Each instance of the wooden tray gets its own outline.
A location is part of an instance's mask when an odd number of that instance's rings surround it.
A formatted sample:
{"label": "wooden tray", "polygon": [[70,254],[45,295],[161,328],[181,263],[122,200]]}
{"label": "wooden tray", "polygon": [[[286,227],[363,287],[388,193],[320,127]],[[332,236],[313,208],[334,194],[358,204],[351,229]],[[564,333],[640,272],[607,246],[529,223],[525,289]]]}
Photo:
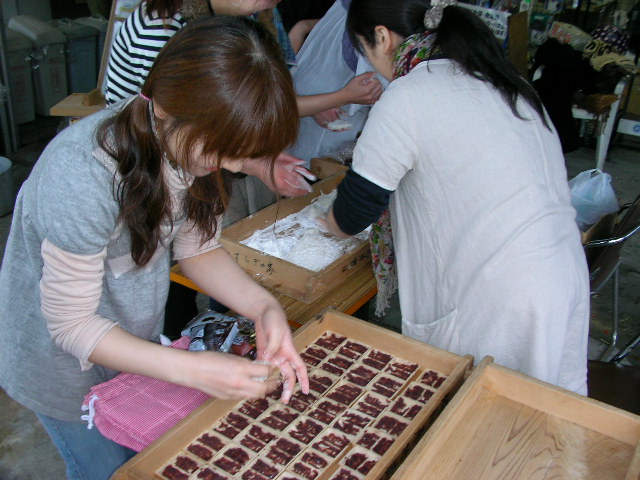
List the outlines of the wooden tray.
{"label": "wooden tray", "polygon": [[[295,333],[294,342],[300,352],[314,342],[326,332],[332,332],[388,353],[395,357],[406,359],[419,364],[420,368],[414,376],[421,374],[423,369],[434,370],[446,375],[446,379],[435,392],[366,477],[368,479],[380,478],[418,432],[441,405],[444,398],[452,395],[459,387],[472,365],[473,359],[469,356],[462,357],[430,346],[393,332],[340,313],[329,311],[322,318],[306,324]],[[156,473],[205,432],[209,430],[214,423],[226,415],[242,402],[217,400],[212,399],[205,403],[171,430],[125,464],[115,473],[113,479],[118,480],[147,480],[165,478]],[[333,464],[318,479],[327,479],[337,468],[340,460],[352,446],[335,459]],[[321,395],[317,402],[325,399]]]}
{"label": "wooden tray", "polygon": [[371,268],[371,256],[368,242],[364,242],[317,273],[289,262],[263,253],[240,243],[257,231],[269,227],[276,221],[299,211],[310,204],[318,195],[329,193],[334,190],[343,178],[345,174],[338,174],[321,181],[313,185],[313,192],[301,197],[285,199],[267,207],[225,228],[220,238],[220,242],[238,264],[257,281],[263,285],[305,303],[312,303],[344,281],[353,273],[363,268]]}
{"label": "wooden tray", "polygon": [[391,479],[398,480],[428,479],[432,480],[547,479],[640,479],[640,417],[616,408],[539,381],[493,363],[490,356],[482,361]]}
{"label": "wooden tray", "polygon": [[312,158],[310,162],[310,166],[309,170],[319,179],[325,179],[334,175],[341,174],[345,174],[349,169],[349,167],[341,163],[337,160],[329,157],[323,157],[321,158]]}

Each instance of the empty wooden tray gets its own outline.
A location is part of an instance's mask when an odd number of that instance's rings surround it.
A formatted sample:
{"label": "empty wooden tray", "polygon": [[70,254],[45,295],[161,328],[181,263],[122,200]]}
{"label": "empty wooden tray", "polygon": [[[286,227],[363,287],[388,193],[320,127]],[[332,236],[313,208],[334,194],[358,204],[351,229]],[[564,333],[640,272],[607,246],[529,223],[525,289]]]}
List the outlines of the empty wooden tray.
{"label": "empty wooden tray", "polygon": [[531,378],[493,363],[490,356],[483,360],[392,478],[405,480],[418,479],[477,480],[500,479],[613,479],[638,480],[640,473],[640,417],[625,411]]}

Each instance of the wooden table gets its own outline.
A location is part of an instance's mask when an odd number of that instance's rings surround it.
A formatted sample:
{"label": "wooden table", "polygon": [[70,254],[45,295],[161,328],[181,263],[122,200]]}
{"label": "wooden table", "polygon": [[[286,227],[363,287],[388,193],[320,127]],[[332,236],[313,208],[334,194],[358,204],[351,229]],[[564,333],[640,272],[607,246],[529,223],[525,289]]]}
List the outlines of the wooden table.
{"label": "wooden table", "polygon": [[[352,274],[343,282],[311,304],[304,303],[271,289],[268,289],[280,302],[286,312],[289,323],[294,330],[307,322],[314,319],[330,308],[351,315],[364,305],[368,301],[374,297],[377,292],[376,282],[371,268],[363,268]],[[183,274],[179,265],[174,265],[171,269],[170,277],[172,281],[203,293],[200,288]]]}

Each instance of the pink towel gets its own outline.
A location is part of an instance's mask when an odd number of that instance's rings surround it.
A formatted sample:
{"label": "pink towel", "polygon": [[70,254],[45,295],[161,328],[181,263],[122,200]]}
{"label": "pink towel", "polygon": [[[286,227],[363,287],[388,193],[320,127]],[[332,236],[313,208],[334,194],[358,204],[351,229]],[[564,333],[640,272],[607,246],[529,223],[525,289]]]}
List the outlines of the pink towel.
{"label": "pink towel", "polygon": [[[111,380],[94,386],[84,399],[82,410],[88,410],[89,414],[81,417],[89,422],[88,429],[94,424],[103,435],[117,443],[139,452],[166,432],[210,397],[198,390],[135,374],[121,373]],[[189,336],[183,336],[172,344],[172,348],[187,349],[190,341]]]}

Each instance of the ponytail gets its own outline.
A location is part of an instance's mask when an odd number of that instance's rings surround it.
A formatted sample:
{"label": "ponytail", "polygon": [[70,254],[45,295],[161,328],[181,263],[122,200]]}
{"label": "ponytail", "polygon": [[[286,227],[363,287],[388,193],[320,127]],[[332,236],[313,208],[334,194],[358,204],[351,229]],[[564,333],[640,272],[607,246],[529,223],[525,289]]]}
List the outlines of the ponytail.
{"label": "ponytail", "polygon": [[135,263],[141,266],[147,264],[152,257],[160,240],[160,230],[156,227],[166,218],[171,219],[170,212],[169,195],[162,176],[161,164],[162,153],[152,130],[149,119],[149,101],[137,94],[118,114],[107,119],[97,131],[97,141],[109,155],[117,160],[117,169],[121,180],[113,187],[120,207],[119,219],[125,223],[131,235],[131,255]]}
{"label": "ponytail", "polygon": [[516,118],[524,119],[517,109],[517,100],[521,97],[535,110],[548,128],[550,128],[546,120],[542,103],[532,86],[516,69],[488,26],[473,13],[463,7],[457,6],[449,6],[444,9],[442,19],[436,30],[436,38],[434,42],[434,49],[438,47],[444,56],[456,62],[468,75],[491,84],[499,91]]}

